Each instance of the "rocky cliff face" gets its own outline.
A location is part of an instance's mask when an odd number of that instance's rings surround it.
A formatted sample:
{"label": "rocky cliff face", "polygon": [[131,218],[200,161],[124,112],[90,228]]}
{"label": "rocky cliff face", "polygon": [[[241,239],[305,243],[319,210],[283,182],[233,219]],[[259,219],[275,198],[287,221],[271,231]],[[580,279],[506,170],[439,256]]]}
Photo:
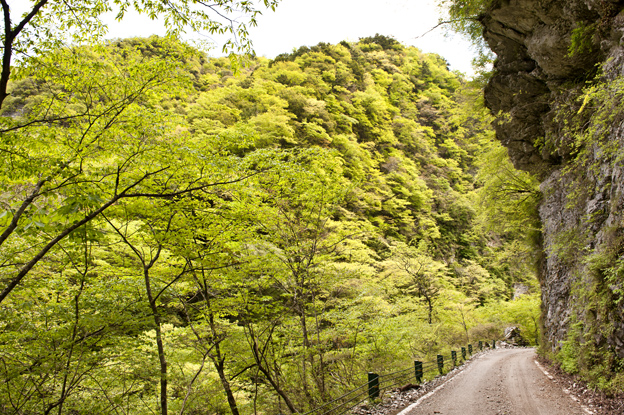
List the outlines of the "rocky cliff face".
{"label": "rocky cliff face", "polygon": [[[486,103],[495,114],[502,114],[496,127],[498,137],[507,148],[516,167],[532,172],[542,179],[543,199],[540,212],[543,228],[544,257],[541,268],[544,311],[543,320],[546,343],[556,352],[574,329],[578,345],[589,345],[612,366],[624,357],[624,320],[621,282],[624,272],[613,265],[623,260],[624,170],[621,157],[606,156],[601,146],[591,142],[584,144],[584,163],[578,161],[579,149],[566,126],[582,119],[588,123],[580,129],[590,129],[591,108],[581,110],[583,88],[597,75],[597,65],[603,64],[602,80],[615,80],[624,73],[624,1],[590,0],[495,0],[490,10],[481,20],[485,38],[496,55],[495,72],[485,91]],[[624,117],[615,116],[610,122],[603,140],[616,148],[615,154],[624,155]],[[570,55],[571,44],[576,53]],[[622,111],[623,105],[613,111]]]}

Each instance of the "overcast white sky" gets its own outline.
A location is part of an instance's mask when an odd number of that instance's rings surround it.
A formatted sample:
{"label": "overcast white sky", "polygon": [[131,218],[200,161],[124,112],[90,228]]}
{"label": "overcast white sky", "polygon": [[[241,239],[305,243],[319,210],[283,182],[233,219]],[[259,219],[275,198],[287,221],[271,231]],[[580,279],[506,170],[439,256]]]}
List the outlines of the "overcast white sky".
{"label": "overcast white sky", "polygon": [[[439,53],[449,62],[452,70],[458,70],[468,75],[472,74],[471,62],[473,55],[471,45],[458,35],[445,39],[443,28],[439,28],[423,37],[417,38],[437,24],[439,17],[439,13],[434,0],[281,0],[276,12],[268,10],[258,19],[258,26],[250,30],[256,54],[272,58],[281,53],[289,52],[301,46],[313,46],[320,42],[335,43],[345,40],[356,41],[361,37],[372,36],[377,33],[388,36],[393,36],[403,44],[416,46],[425,52]],[[109,38],[144,36],[155,34],[164,35],[163,25],[153,21],[146,17],[129,13],[122,22],[115,22],[112,14],[104,20],[109,26]],[[9,0],[12,10],[25,6],[25,0]],[[213,51],[216,56],[220,51],[221,47],[219,44]],[[187,34],[187,39],[198,38],[196,34]]]}
{"label": "overcast white sky", "polygon": [[420,38],[416,39],[438,23],[439,13],[434,0],[283,0],[274,13],[265,13],[258,21],[258,27],[251,32],[257,54],[272,57],[280,53],[289,52],[294,48],[304,45],[311,46],[321,42],[336,43],[342,40],[355,41],[359,38],[379,34],[393,36],[403,44],[415,46],[426,52],[438,53],[447,59],[451,65],[451,69],[457,69],[465,73],[472,73],[471,62],[473,54],[469,43],[457,35],[446,39],[442,27]]}

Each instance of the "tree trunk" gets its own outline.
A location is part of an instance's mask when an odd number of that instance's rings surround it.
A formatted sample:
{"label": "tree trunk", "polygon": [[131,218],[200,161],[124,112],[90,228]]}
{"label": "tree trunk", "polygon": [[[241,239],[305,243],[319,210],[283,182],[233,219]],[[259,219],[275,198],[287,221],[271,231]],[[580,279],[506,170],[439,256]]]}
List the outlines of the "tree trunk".
{"label": "tree trunk", "polygon": [[215,340],[214,344],[215,350],[215,356],[210,355],[211,359],[213,362],[217,371],[223,388],[226,394],[232,415],[239,415],[236,400],[231,388],[230,384],[225,374],[225,358],[222,354],[220,348],[220,342],[216,326],[214,320],[214,316],[212,311],[208,293],[204,291],[204,296],[206,300],[209,311],[209,321],[212,335]]}
{"label": "tree trunk", "polygon": [[[309,345],[310,345],[308,337],[306,319],[304,307],[300,307],[300,318],[302,334],[303,351],[301,364],[302,368],[302,386],[304,394],[309,402],[313,405],[313,401],[308,387],[307,374],[307,363],[309,352]],[[310,356],[313,365],[313,357]]]}
{"label": "tree trunk", "polygon": [[153,317],[155,327],[157,348],[160,366],[160,409],[161,415],[168,415],[167,382],[167,364],[162,337],[161,327],[161,323],[155,299],[152,294],[149,273],[149,267],[144,266],[144,273],[146,292]]}
{"label": "tree trunk", "polygon": [[214,363],[218,373],[222,386],[226,394],[228,402],[232,415],[239,415],[236,401],[229,382],[226,377],[224,367],[225,358],[221,356],[217,346],[217,357],[212,359]]}
{"label": "tree trunk", "polygon": [[266,361],[265,354],[266,350],[260,351],[255,335],[252,328],[248,326],[247,329],[252,341],[251,348],[252,346],[252,352],[259,371],[260,371],[264,374],[271,385],[276,392],[284,401],[284,402],[292,414],[298,413],[294,405],[288,396],[274,379],[269,367],[264,366],[263,362]]}
{"label": "tree trunk", "polygon": [[428,310],[428,324],[430,325],[432,324],[432,320],[433,306],[432,299],[428,296],[425,297],[425,298],[427,302]]}
{"label": "tree trunk", "polygon": [[[330,400],[330,396],[328,394],[326,389],[325,374],[325,366],[323,349],[321,343],[321,339],[320,335],[321,329],[319,321],[318,311],[315,306],[314,311],[315,323],[316,337],[317,343],[319,347],[319,363],[318,370],[315,371],[315,378],[317,385],[322,401],[326,402]],[[313,292],[312,300],[312,304],[315,304],[316,300],[316,292]]]}
{"label": "tree trunk", "polygon": [[283,391],[275,381],[272,376],[268,369],[263,367],[262,365],[259,365],[259,370],[265,375],[272,386],[277,393],[281,396],[291,413],[294,414],[298,413],[294,405],[290,399]]}

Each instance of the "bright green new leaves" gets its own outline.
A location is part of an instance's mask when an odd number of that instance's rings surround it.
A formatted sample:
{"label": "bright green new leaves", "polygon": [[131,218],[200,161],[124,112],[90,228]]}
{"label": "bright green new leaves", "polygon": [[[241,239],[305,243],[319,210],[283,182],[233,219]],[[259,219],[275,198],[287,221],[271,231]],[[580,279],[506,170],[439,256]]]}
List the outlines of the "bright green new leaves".
{"label": "bright green new leaves", "polygon": [[[137,50],[127,48],[122,50],[97,52],[82,49],[64,50],[39,61],[38,67],[47,68],[33,73],[31,79],[38,83],[40,94],[15,109],[16,113],[5,113],[2,119],[3,129],[1,175],[3,182],[1,198],[5,214],[0,241],[3,262],[11,264],[5,268],[0,302],[44,256],[62,240],[122,198],[172,195],[205,185],[197,159],[201,151],[184,145],[183,132],[174,130],[175,118],[167,118],[153,105],[157,97],[164,98],[172,88],[184,94],[184,77],[180,74],[178,65],[161,59],[145,60]],[[180,54],[169,43],[169,51],[174,57]]]}
{"label": "bright green new leaves", "polygon": [[463,34],[472,42],[476,49],[478,56],[473,61],[473,66],[480,71],[481,80],[487,80],[489,70],[488,66],[493,62],[494,57],[483,37],[483,26],[479,20],[493,3],[492,0],[438,0],[438,4],[448,17],[446,20],[441,19],[440,24],[447,24],[451,27],[453,31]]}

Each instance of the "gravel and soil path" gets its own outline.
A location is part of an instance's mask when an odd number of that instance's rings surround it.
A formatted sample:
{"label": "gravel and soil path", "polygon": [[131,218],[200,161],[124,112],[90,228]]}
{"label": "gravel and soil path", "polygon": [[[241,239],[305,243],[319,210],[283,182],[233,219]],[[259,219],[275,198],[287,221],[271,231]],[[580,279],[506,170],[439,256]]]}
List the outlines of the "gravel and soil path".
{"label": "gravel and soil path", "polygon": [[468,415],[511,415],[558,414],[573,415],[582,414],[605,415],[624,415],[624,392],[611,396],[599,391],[593,390],[575,376],[564,373],[550,362],[536,356],[534,349],[515,348],[500,344],[504,348],[478,352],[469,361],[446,374],[438,377],[419,386],[407,385],[401,388],[385,391],[382,402],[375,405],[368,403],[361,405],[352,412],[353,415],[415,415],[430,414],[451,415],[455,414]]}
{"label": "gravel and soil path", "polygon": [[536,363],[536,356],[533,349],[500,349],[477,357],[463,370],[429,394],[423,397],[398,414],[403,415],[473,415],[489,414],[504,415],[585,415],[592,412],[585,409],[558,385],[551,380]]}

